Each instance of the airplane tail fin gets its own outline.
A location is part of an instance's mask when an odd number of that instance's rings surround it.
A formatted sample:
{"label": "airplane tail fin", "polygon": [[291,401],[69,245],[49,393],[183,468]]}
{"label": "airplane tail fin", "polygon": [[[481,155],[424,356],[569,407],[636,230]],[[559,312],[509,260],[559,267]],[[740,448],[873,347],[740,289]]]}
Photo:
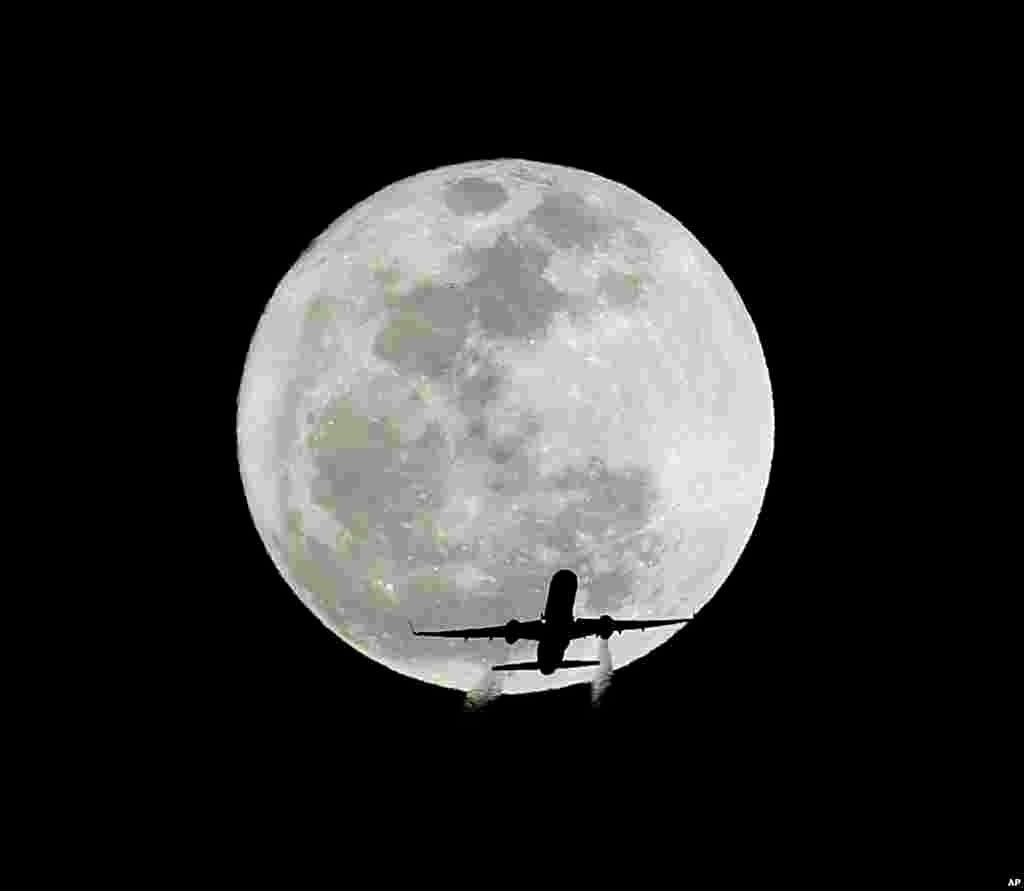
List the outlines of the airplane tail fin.
{"label": "airplane tail fin", "polygon": [[[531,670],[540,670],[540,666],[539,662],[522,662],[520,663],[511,663],[493,666],[491,670],[496,671]],[[594,666],[601,664],[599,660],[564,660],[557,664],[557,668],[568,668]]]}

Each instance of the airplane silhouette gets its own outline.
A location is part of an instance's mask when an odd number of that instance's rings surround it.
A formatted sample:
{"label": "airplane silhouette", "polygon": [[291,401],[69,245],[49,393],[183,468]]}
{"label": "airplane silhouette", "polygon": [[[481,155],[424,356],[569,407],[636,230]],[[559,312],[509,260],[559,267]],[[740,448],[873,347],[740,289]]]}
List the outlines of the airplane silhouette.
{"label": "airplane silhouette", "polygon": [[418,632],[409,621],[413,635],[470,639],[503,637],[510,646],[521,639],[538,641],[537,661],[505,664],[493,666],[493,671],[539,670],[542,674],[549,675],[559,668],[587,667],[600,664],[599,660],[565,660],[563,657],[570,641],[592,635],[608,640],[613,633],[686,622],[691,619],[620,620],[604,614],[599,618],[574,618],[573,607],[577,591],[577,577],[571,570],[557,570],[551,579],[545,609],[539,620],[523,621],[512,619],[503,626]]}

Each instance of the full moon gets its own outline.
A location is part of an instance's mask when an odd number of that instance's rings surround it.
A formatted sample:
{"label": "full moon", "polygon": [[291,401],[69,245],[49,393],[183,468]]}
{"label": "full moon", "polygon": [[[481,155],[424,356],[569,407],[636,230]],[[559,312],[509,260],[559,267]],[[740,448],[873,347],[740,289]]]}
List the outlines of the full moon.
{"label": "full moon", "polygon": [[[769,377],[753,322],[724,271],[679,221],[628,187],[580,170],[517,159],[447,166],[394,183],[343,214],[287,272],[270,299],[253,336],[239,391],[237,430],[240,472],[255,526],[278,572],[318,619],[351,647],[403,675],[469,692],[494,663],[535,659],[535,643],[412,637],[407,622],[428,630],[505,624],[510,618],[535,619],[542,612],[549,579],[560,568],[572,569],[580,579],[575,615],[650,618],[692,617],[720,588],[752,534],[768,480],[774,424]],[[617,669],[643,656],[679,630],[673,627],[617,634],[609,643]],[[538,691],[591,680],[588,669],[565,669],[550,675],[518,670],[503,678],[505,693]],[[597,659],[598,640],[571,642],[565,659]]]}

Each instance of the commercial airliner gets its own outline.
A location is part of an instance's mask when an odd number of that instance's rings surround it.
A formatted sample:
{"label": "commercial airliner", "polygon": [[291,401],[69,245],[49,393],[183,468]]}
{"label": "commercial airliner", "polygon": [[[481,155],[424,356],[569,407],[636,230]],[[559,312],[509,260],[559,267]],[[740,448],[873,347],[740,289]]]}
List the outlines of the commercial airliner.
{"label": "commercial airliner", "polygon": [[505,663],[491,667],[495,671],[538,670],[546,676],[558,669],[600,665],[599,660],[565,660],[564,655],[570,641],[592,635],[608,640],[613,633],[688,622],[690,618],[641,620],[620,620],[604,614],[599,618],[574,618],[573,611],[577,590],[577,577],[572,571],[563,569],[556,572],[550,581],[548,595],[544,611],[539,619],[527,621],[512,619],[504,625],[490,627],[418,632],[409,622],[412,633],[417,636],[460,638],[503,638],[510,645],[520,640],[534,640],[538,642],[536,662]]}

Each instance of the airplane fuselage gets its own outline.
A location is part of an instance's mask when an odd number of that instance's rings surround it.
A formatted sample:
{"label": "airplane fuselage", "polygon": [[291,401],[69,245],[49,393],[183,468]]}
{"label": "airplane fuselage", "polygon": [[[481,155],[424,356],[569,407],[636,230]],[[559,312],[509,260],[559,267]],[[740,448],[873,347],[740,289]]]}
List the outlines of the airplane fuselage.
{"label": "airplane fuselage", "polygon": [[573,621],[573,612],[577,589],[576,577],[573,573],[561,571],[552,577],[543,616],[544,622],[544,634],[538,642],[537,659],[542,674],[549,675],[553,673],[562,661],[571,638],[570,632]]}
{"label": "airplane fuselage", "polygon": [[569,637],[564,628],[550,627],[545,623],[545,636],[540,639],[537,646],[537,660],[540,665],[540,670],[542,674],[548,675],[554,672],[563,659],[569,643]]}

